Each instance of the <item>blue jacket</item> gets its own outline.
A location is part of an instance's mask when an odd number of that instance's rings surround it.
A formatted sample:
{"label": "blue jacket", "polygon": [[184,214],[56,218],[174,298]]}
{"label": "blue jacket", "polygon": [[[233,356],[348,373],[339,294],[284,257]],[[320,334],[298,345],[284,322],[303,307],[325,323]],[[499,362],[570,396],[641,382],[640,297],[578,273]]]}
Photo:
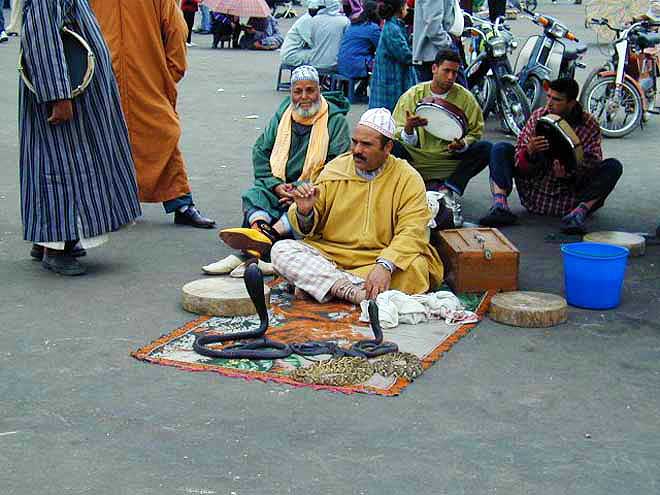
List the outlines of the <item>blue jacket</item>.
{"label": "blue jacket", "polygon": [[367,67],[373,64],[375,54],[381,34],[381,28],[376,24],[372,22],[365,22],[358,24],[351,24],[344,33],[338,56],[338,70],[340,74],[350,78],[367,77]]}

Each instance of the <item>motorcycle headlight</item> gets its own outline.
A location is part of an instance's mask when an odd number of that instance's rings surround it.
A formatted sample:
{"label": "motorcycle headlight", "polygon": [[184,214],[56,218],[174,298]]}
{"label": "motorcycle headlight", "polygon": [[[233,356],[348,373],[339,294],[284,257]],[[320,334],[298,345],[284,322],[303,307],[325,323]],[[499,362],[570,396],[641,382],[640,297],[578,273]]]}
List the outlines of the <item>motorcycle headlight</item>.
{"label": "motorcycle headlight", "polygon": [[555,23],[548,30],[549,34],[557,38],[562,38],[568,33],[568,29],[560,24],[556,23]]}
{"label": "motorcycle headlight", "polygon": [[496,58],[505,56],[507,52],[507,45],[506,41],[502,38],[494,38],[489,41],[489,45],[491,50],[492,55]]}

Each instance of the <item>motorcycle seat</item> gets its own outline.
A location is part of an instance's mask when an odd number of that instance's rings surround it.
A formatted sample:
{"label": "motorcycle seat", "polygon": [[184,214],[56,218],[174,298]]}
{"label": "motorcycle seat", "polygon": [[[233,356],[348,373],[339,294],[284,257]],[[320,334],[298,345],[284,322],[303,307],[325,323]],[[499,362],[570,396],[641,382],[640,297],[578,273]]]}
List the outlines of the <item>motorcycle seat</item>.
{"label": "motorcycle seat", "polygon": [[589,46],[581,42],[573,42],[567,41],[562,43],[565,49],[564,54],[564,58],[567,60],[574,60],[578,58],[578,56],[586,52]]}
{"label": "motorcycle seat", "polygon": [[639,45],[642,49],[654,47],[656,45],[660,44],[660,33],[652,33],[649,32],[645,33],[639,33],[637,40]]}

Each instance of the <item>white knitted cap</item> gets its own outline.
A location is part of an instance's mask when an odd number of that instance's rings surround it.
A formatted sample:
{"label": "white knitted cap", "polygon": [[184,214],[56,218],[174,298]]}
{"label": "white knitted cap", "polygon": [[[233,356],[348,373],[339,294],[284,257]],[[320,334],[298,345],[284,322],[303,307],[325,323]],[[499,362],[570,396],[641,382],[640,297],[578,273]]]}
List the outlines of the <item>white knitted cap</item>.
{"label": "white knitted cap", "polygon": [[298,81],[313,81],[319,84],[319,75],[317,69],[312,66],[305,65],[297,68],[292,72],[291,77],[291,84],[292,84]]}
{"label": "white knitted cap", "polygon": [[361,117],[359,123],[360,125],[364,125],[373,129],[390,139],[394,139],[395,127],[396,127],[389,110],[385,108],[374,108],[366,111]]}

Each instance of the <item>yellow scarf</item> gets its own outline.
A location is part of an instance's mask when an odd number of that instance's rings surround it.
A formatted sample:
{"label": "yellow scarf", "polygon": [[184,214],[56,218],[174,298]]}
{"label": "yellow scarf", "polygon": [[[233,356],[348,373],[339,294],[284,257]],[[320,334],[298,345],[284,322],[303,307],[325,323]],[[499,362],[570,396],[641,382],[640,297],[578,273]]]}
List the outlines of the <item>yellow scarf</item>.
{"label": "yellow scarf", "polygon": [[329,106],[325,98],[321,95],[321,108],[313,117],[303,118],[293,111],[293,104],[290,104],[282,116],[278,126],[276,139],[270,158],[272,175],[286,182],[286,166],[288,162],[292,135],[292,119],[299,124],[312,127],[304,164],[299,180],[315,179],[325,163],[329,142],[328,122],[329,116]]}

